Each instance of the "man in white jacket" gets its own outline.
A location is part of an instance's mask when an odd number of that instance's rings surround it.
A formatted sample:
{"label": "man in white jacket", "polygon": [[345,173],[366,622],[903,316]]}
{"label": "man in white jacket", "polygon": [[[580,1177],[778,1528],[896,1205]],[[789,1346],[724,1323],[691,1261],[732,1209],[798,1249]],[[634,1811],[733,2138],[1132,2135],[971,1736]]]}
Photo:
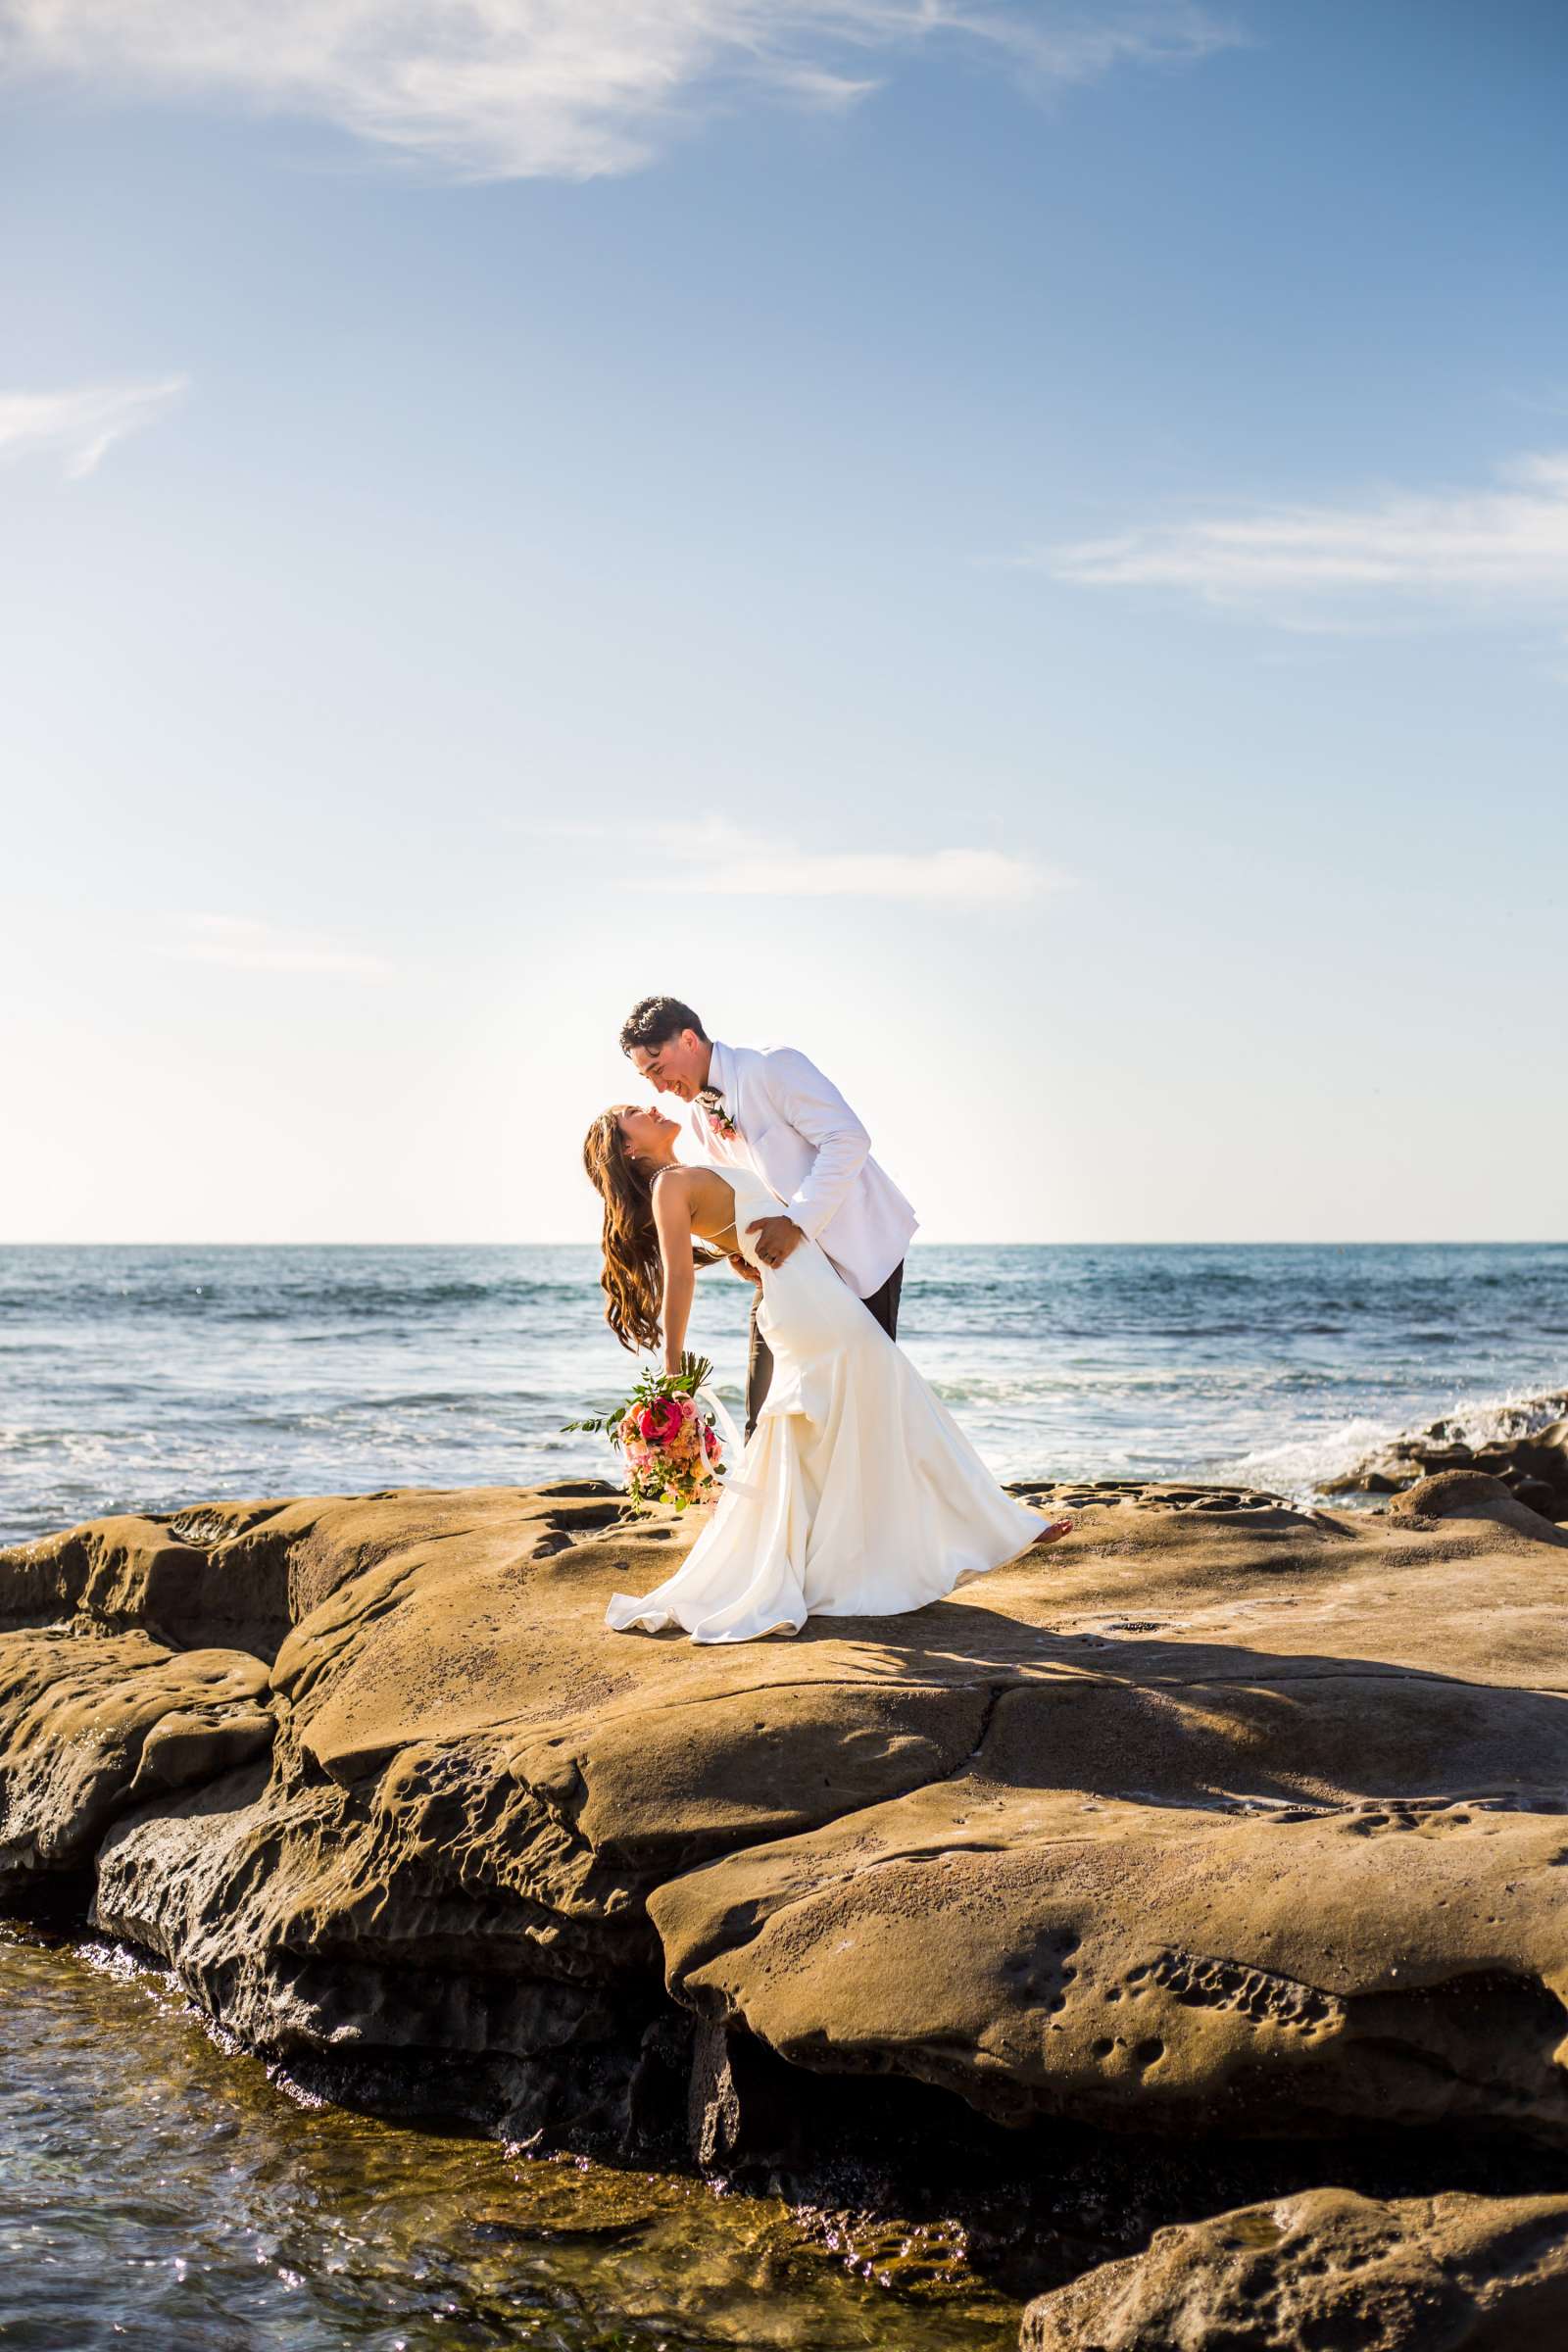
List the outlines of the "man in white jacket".
{"label": "man in white jacket", "polygon": [[[804,1240],[814,1240],[891,1338],[896,1336],[904,1261],[917,1221],[909,1204],[869,1153],[869,1135],[839,1093],[804,1054],[792,1049],[742,1049],[710,1039],[694,1009],[677,999],[656,996],[639,1002],[621,1028],[620,1045],[643,1077],[690,1105],[689,1123],[704,1158],[750,1166],[778,1194],[785,1207],[749,1227],[764,1265],[779,1266]],[[766,1396],[772,1370],[772,1356],[757,1327],[754,1300],[748,1384],[748,1436]]]}

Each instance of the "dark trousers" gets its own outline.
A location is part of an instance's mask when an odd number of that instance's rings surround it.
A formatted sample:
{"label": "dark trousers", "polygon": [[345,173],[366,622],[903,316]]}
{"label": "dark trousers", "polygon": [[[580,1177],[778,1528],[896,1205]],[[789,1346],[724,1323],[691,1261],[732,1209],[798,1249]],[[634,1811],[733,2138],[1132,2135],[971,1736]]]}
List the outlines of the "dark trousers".
{"label": "dark trousers", "polygon": [[[759,1288],[752,1306],[748,1373],[746,1437],[750,1439],[769,1390],[773,1369],[773,1356],[758,1326],[758,1310],[761,1299]],[[890,1339],[896,1339],[904,1265],[900,1263],[876,1292],[863,1299],[863,1304]]]}

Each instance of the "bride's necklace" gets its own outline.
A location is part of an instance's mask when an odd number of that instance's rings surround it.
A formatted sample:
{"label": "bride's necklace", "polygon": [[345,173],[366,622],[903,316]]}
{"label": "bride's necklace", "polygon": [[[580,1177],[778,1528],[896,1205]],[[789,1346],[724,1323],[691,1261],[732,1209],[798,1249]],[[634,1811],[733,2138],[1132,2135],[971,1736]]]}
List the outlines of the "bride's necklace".
{"label": "bride's necklace", "polygon": [[672,1161],[661,1165],[652,1171],[649,1179],[651,1186],[656,1183],[664,1174],[678,1171],[683,1163]]}

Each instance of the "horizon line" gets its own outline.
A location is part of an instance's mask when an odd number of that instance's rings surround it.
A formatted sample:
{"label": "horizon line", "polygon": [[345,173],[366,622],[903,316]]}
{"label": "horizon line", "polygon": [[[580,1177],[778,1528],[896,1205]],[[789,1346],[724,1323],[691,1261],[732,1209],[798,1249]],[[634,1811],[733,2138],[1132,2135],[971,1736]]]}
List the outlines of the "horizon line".
{"label": "horizon line", "polygon": [[[994,1240],[922,1237],[911,1244],[911,1251],[924,1249],[1045,1250],[1054,1249],[1452,1249],[1475,1248],[1548,1249],[1568,1247],[1568,1235],[1513,1237],[1447,1235],[1429,1237],[1198,1237],[1059,1238],[1052,1240]],[[133,1238],[63,1239],[0,1240],[0,1250],[427,1250],[551,1249],[595,1250],[600,1245],[594,1240],[308,1240],[245,1239],[146,1240]]]}

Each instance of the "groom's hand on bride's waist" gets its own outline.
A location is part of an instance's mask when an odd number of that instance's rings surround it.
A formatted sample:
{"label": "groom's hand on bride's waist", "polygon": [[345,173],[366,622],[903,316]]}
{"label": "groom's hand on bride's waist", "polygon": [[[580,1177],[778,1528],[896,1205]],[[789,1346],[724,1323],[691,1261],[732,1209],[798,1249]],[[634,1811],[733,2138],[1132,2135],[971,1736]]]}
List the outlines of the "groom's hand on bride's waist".
{"label": "groom's hand on bride's waist", "polygon": [[748,1234],[757,1236],[757,1253],[766,1267],[777,1268],[788,1258],[806,1237],[790,1217],[780,1214],[753,1221],[746,1229]]}

